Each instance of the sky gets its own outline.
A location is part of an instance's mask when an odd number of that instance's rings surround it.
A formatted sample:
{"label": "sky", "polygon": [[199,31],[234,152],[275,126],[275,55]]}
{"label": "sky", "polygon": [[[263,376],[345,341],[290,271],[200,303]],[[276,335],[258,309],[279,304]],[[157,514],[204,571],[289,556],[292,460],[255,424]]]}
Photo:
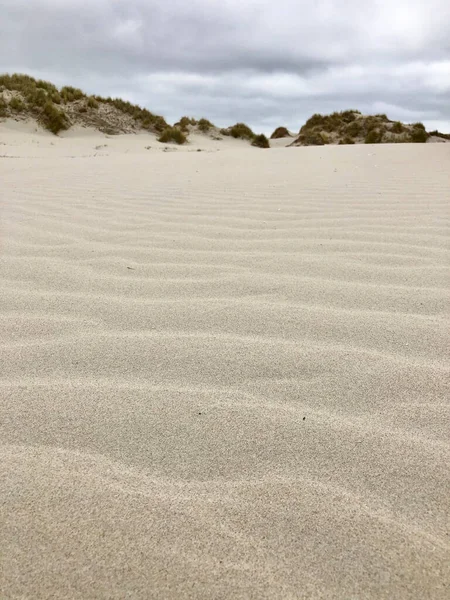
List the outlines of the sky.
{"label": "sky", "polygon": [[423,121],[427,128],[450,132],[450,0],[0,0],[0,72],[20,72],[46,79],[58,85],[75,85],[88,93],[121,97],[141,105],[173,122],[184,115],[208,118],[220,127],[240,121],[246,122],[257,132],[270,133],[275,127],[283,125],[295,132],[314,113],[355,108],[366,114],[385,113],[391,118],[407,122]]}

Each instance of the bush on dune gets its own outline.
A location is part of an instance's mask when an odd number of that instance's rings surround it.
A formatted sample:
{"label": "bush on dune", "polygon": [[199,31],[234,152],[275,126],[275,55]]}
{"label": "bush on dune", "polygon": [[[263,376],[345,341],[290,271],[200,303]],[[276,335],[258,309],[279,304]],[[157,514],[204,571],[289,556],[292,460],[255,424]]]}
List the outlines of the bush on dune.
{"label": "bush on dune", "polygon": [[282,139],[280,138],[290,137],[290,134],[287,128],[282,126],[277,128],[273,131],[273,132],[270,137],[272,139]]}
{"label": "bush on dune", "polygon": [[97,109],[99,106],[99,104],[97,100],[92,96],[90,96],[87,101],[87,106],[90,108]]}
{"label": "bush on dune", "polygon": [[399,134],[403,133],[405,130],[405,128],[401,122],[397,121],[395,122],[394,122],[390,130],[392,133]]}
{"label": "bush on dune", "polygon": [[69,86],[63,86],[61,90],[60,94],[65,103],[70,102],[77,100],[83,99],[86,95],[80,89]]}
{"label": "bush on dune", "polygon": [[68,129],[69,124],[67,118],[64,113],[55,107],[53,103],[49,101],[45,104],[42,115],[42,123],[44,127],[56,135],[58,133],[62,130]]}
{"label": "bush on dune", "polygon": [[162,134],[158,139],[159,142],[165,143],[174,142],[180,145],[186,143],[187,139],[184,133],[179,129],[175,127],[167,127]]}
{"label": "bush on dune", "polygon": [[252,146],[258,147],[261,148],[270,148],[270,144],[268,139],[267,138],[264,134],[259,134],[254,137],[252,142]]}
{"label": "bush on dune", "polygon": [[237,139],[239,138],[244,139],[252,140],[255,136],[254,132],[252,131],[250,127],[243,123],[237,123],[231,127],[229,131],[231,136]]}
{"label": "bush on dune", "polygon": [[17,97],[13,97],[9,103],[9,108],[17,112],[22,112],[25,108],[25,106],[21,99]]}
{"label": "bush on dune", "polygon": [[382,134],[379,130],[375,129],[370,129],[365,138],[365,144],[377,144],[381,143],[382,138]]}
{"label": "bush on dune", "polygon": [[410,134],[410,138],[413,143],[426,143],[427,140],[429,136],[425,129],[425,128],[422,123],[416,123],[418,124],[414,124],[413,128]]}
{"label": "bush on dune", "polygon": [[176,127],[180,129],[184,132],[188,132],[189,131],[188,127],[190,126],[194,126],[198,123],[195,119],[185,116],[184,116],[178,121],[180,122],[175,123],[174,127]]}
{"label": "bush on dune", "polygon": [[198,121],[197,127],[198,125],[198,129],[202,132],[205,133],[214,127],[213,123],[211,123],[208,119],[202,118]]}

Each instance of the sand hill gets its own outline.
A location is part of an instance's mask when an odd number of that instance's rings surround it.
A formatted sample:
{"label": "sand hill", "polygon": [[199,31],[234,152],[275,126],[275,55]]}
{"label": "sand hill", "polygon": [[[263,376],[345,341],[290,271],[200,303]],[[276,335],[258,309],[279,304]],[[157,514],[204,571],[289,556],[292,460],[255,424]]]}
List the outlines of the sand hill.
{"label": "sand hill", "polygon": [[277,127],[271,136],[271,142],[262,134],[256,134],[246,123],[240,123],[224,128],[218,128],[206,118],[196,119],[185,116],[172,126],[161,116],[154,114],[147,109],[118,98],[89,96],[79,89],[68,86],[59,89],[51,83],[20,74],[0,76],[0,119],[12,118],[17,121],[34,120],[54,134],[79,126],[96,130],[109,135],[149,132],[157,135],[160,142],[182,145],[196,135],[208,136],[211,140],[220,141],[227,137],[243,140],[259,148],[340,144],[353,144],[450,142],[450,135],[436,131],[428,133],[422,123],[406,124],[391,120],[385,115],[366,116],[355,110],[349,110],[326,115],[314,114],[301,128],[297,137],[284,127]]}
{"label": "sand hill", "polygon": [[152,113],[146,109],[119,98],[105,98],[97,95],[89,96],[79,89],[67,86],[59,89],[50,82],[35,79],[25,74],[0,75],[0,119],[13,118],[18,121],[32,119],[36,121],[44,128],[56,134],[76,126],[94,129],[109,135],[135,133],[141,131],[156,133],[160,142],[169,143],[184,144],[190,134],[202,134],[218,140],[226,136],[245,140],[260,148],[268,148],[269,144],[265,136],[255,134],[246,124],[238,123],[228,128],[220,129],[208,120],[204,118],[198,120],[184,116],[175,126],[170,126],[163,117]]}
{"label": "sand hill", "polygon": [[385,114],[371,115],[364,115],[355,109],[339,112],[335,112],[329,115],[314,114],[302,127],[297,138],[292,142],[291,146],[305,146],[334,144],[347,145],[364,143],[368,144],[391,143],[409,143],[446,142],[450,140],[450,136],[436,131],[428,133],[422,123],[406,124],[389,119]]}

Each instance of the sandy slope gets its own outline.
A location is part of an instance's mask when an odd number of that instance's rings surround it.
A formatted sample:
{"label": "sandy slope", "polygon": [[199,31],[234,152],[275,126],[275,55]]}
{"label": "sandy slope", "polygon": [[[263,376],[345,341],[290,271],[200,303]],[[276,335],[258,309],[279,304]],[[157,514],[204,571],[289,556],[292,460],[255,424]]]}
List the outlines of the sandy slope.
{"label": "sandy slope", "polygon": [[254,598],[444,598],[450,582],[449,476],[448,251],[450,147],[446,145],[275,149],[267,152],[228,142],[210,152],[147,152],[139,135],[114,138],[103,154],[90,151],[105,141],[90,136],[55,139],[4,129],[0,131],[1,267],[0,314],[1,349],[0,404],[1,598],[203,598],[207,599]]}

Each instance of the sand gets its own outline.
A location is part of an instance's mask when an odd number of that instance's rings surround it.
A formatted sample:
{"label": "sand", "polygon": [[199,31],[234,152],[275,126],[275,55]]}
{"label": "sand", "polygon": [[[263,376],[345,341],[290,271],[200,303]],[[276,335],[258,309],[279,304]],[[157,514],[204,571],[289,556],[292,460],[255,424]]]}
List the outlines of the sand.
{"label": "sand", "polygon": [[112,138],[79,131],[60,138],[6,124],[0,130],[1,271],[0,306],[1,374],[0,595],[1,599],[156,599],[447,598],[450,581],[449,314],[449,254],[450,146],[443,144],[255,149],[241,142],[197,139],[186,148],[165,152],[151,136],[121,136]]}

